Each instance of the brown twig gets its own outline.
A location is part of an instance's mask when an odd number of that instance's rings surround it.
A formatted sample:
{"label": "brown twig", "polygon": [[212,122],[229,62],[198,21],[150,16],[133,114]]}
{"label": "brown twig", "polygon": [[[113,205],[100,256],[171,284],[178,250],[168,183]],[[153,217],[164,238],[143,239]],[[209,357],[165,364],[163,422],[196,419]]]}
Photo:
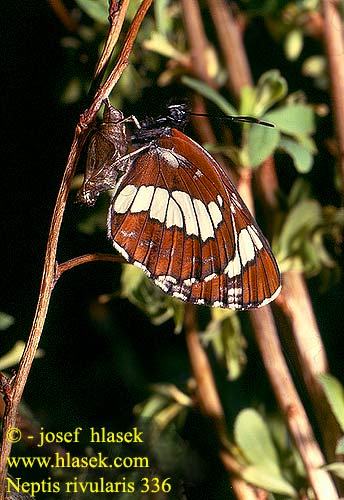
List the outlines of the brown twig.
{"label": "brown twig", "polygon": [[181,1],[183,12],[184,22],[188,40],[190,46],[192,70],[194,75],[212,87],[216,86],[214,79],[209,74],[206,54],[209,49],[209,45],[203,25],[198,1],[192,0],[183,0]]}
{"label": "brown twig", "polygon": [[213,20],[223,55],[229,77],[228,84],[232,93],[236,99],[239,99],[241,90],[244,85],[252,85],[252,81],[249,64],[247,58],[238,24],[235,21],[226,1],[224,0],[208,0],[209,9]]}
{"label": "brown twig", "polygon": [[118,1],[114,1],[110,6],[109,13],[110,29],[103,51],[96,68],[90,93],[91,95],[93,94],[92,90],[97,88],[104,74],[104,72],[107,67],[113,51],[117,43],[129,4],[129,0],[125,0],[119,5]]}
{"label": "brown twig", "polygon": [[336,461],[335,448],[341,435],[339,426],[332,412],[318,378],[320,374],[327,373],[328,369],[327,359],[307,288],[303,276],[298,271],[290,271],[284,274],[283,285],[283,292],[280,297],[278,304],[284,316],[288,321],[288,326],[285,335],[286,340],[291,337],[291,343],[295,351],[294,359],[298,361],[299,373],[302,377],[310,399],[313,404],[313,409],[321,434],[324,448],[328,461]]}
{"label": "brown twig", "polygon": [[[33,323],[27,344],[22,357],[11,389],[7,394],[6,408],[3,423],[3,430],[0,461],[0,498],[3,499],[5,494],[5,484],[7,469],[7,459],[11,450],[11,442],[6,439],[7,431],[15,426],[18,408],[42,332],[55,280],[56,252],[61,224],[71,183],[80,154],[88,134],[88,126],[94,119],[105,97],[109,95],[128,63],[128,58],[141,23],[150,5],[152,0],[143,0],[131,25],[124,43],[123,49],[115,66],[104,85],[98,89],[93,102],[89,109],[82,115],[76,127],[70,152],[54,209],[49,233],[40,292]],[[113,8],[118,3],[113,0],[112,4]]]}
{"label": "brown twig", "polygon": [[78,24],[76,22],[70,14],[70,13],[64,4],[62,0],[49,0],[49,3],[54,12],[57,17],[68,31],[73,32],[77,32],[78,28]]}
{"label": "brown twig", "polygon": [[332,0],[321,0],[323,17],[324,39],[328,63],[332,97],[332,110],[334,117],[338,147],[338,158],[340,167],[342,182],[342,194],[344,198],[344,67],[343,60],[344,52],[343,29],[342,21],[339,9],[339,2]]}
{"label": "brown twig", "polygon": [[55,281],[56,283],[63,273],[77,266],[82,265],[86,263],[97,261],[118,262],[122,263],[126,262],[124,258],[119,255],[107,254],[97,253],[92,254],[86,254],[69,260],[56,266],[55,277]]}

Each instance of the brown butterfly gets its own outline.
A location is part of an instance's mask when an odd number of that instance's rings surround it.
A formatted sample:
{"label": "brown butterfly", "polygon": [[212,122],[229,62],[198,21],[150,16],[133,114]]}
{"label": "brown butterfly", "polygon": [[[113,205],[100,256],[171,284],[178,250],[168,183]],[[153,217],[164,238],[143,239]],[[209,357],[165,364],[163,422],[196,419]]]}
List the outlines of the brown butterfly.
{"label": "brown butterfly", "polygon": [[[184,104],[168,105],[166,114],[155,119],[149,119],[138,123],[134,118],[137,128],[130,138],[126,133],[123,115],[106,101],[102,129],[94,136],[90,145],[92,158],[88,160],[85,181],[78,199],[92,205],[100,191],[115,188],[108,215],[108,235],[114,246],[127,261],[142,269],[149,278],[165,292],[184,301],[205,305],[239,310],[260,307],[274,300],[280,292],[281,282],[278,267],[269,245],[233,184],[220,166],[205,149],[182,132],[190,114]],[[108,150],[97,156],[97,149],[106,141]],[[259,121],[248,117],[238,117],[240,121]]]}

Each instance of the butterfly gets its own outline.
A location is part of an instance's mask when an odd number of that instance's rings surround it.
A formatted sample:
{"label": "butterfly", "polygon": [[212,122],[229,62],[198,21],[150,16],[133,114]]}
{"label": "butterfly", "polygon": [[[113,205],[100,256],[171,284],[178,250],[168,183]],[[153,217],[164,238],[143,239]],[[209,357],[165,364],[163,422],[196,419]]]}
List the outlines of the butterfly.
{"label": "butterfly", "polygon": [[[92,152],[79,200],[92,205],[101,190],[115,188],[107,218],[107,233],[115,248],[128,262],[140,268],[164,292],[182,300],[201,305],[242,310],[264,306],[276,298],[281,290],[280,273],[269,244],[228,176],[216,161],[205,149],[182,132],[190,114],[185,104],[172,104],[167,107],[166,114],[139,122],[133,116],[126,119],[135,121],[135,132],[130,136],[126,133],[123,115],[106,100],[103,127],[106,133],[97,131],[99,144],[106,141],[108,148],[99,161],[97,154],[97,144],[91,142]],[[115,121],[109,122],[111,113]]]}

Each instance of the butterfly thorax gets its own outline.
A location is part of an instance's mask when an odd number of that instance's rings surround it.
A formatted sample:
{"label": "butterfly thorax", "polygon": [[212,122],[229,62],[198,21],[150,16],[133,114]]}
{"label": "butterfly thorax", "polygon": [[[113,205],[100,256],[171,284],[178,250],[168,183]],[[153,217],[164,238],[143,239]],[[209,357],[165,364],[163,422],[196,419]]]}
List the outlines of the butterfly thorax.
{"label": "butterfly thorax", "polygon": [[168,137],[172,135],[172,129],[183,130],[189,118],[189,111],[187,105],[183,103],[171,104],[167,106],[166,113],[157,118],[148,118],[140,122],[140,126],[141,128],[136,131],[131,138],[132,144],[140,144],[149,142],[162,137]]}

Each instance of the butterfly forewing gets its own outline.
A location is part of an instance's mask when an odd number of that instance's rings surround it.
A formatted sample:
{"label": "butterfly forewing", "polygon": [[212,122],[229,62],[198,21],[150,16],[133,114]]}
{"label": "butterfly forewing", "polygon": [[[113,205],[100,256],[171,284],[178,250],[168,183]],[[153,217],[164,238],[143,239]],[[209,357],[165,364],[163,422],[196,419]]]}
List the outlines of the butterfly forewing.
{"label": "butterfly forewing", "polygon": [[129,169],[118,183],[110,207],[108,219],[108,234],[117,250],[131,263],[141,268],[162,290],[184,300],[195,303],[237,309],[245,309],[264,305],[277,296],[280,288],[280,280],[278,268],[269,246],[233,185],[217,163],[203,148],[179,131],[172,129],[169,134],[155,139],[137,155],[134,151]]}

